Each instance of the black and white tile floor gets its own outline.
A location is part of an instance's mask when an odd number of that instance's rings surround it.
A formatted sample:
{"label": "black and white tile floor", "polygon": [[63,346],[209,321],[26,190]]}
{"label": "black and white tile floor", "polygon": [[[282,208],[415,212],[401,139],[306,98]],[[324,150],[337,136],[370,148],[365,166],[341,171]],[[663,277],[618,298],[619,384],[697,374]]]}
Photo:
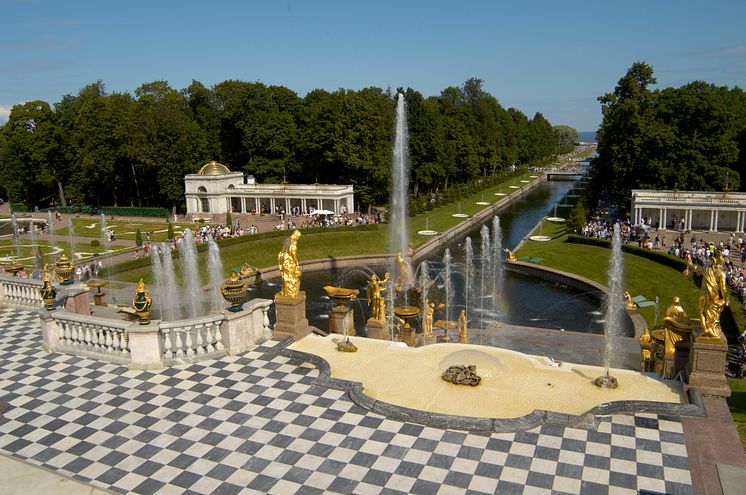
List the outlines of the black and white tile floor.
{"label": "black and white tile floor", "polygon": [[551,425],[520,432],[484,434],[434,428],[390,420],[354,405],[343,392],[313,385],[318,372],[312,365],[278,355],[275,340],[242,356],[148,372],[61,354],[48,355],[40,349],[40,324],[35,313],[0,308],[0,401],[11,404],[0,421],[0,451],[115,492],[145,494],[324,493],[387,494],[580,493],[693,493],[681,422],[676,418],[651,414],[617,415],[604,418],[597,432]]}

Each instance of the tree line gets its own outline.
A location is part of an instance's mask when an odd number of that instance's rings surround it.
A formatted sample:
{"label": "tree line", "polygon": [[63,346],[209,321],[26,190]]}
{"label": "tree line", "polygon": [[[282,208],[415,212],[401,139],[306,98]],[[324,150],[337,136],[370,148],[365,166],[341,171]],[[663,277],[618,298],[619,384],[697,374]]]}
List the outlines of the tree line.
{"label": "tree line", "polygon": [[652,67],[644,62],[635,62],[619,81],[613,93],[608,93],[598,98],[602,106],[603,118],[598,134],[598,157],[594,162],[596,192],[603,191],[610,201],[622,203],[629,201],[631,189],[667,189],[712,191],[737,190],[741,189],[740,177],[746,166],[746,96],[742,89],[722,87],[700,81],[696,81],[678,88],[650,89],[656,82]]}
{"label": "tree line", "polygon": [[[6,123],[0,129],[0,191],[8,200],[32,205],[155,206],[184,208],[183,178],[211,159],[225,164],[232,170],[254,175],[259,182],[322,183],[353,184],[361,205],[382,204],[388,199],[396,94],[390,89],[368,88],[357,91],[342,89],[332,92],[316,89],[301,97],[286,87],[228,79],[209,88],[196,81],[179,91],[164,81],[145,83],[132,93],[107,93],[101,81],[85,86],[75,95],[64,95],[59,102],[32,101],[14,106]],[[492,175],[505,168],[571,150],[578,133],[567,125],[554,127],[538,112],[530,119],[515,108],[504,109],[496,98],[482,89],[482,80],[470,79],[460,87],[448,87],[437,96],[426,97],[412,88],[406,90],[410,142],[411,194],[416,197]]]}

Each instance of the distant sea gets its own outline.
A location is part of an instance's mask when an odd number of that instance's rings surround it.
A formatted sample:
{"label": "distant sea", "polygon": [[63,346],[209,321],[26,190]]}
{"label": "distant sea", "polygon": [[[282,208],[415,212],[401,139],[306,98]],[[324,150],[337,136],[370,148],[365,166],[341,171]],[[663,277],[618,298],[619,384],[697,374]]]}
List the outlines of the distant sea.
{"label": "distant sea", "polygon": [[578,140],[581,142],[595,142],[596,140],[596,133],[597,132],[594,131],[590,132],[579,132],[579,136]]}

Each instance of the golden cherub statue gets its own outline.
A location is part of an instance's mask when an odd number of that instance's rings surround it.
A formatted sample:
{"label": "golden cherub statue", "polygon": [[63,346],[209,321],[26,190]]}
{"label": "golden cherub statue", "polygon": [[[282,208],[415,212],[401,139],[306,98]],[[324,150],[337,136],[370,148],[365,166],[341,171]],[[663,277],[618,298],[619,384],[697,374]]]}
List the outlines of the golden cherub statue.
{"label": "golden cherub statue", "polygon": [[624,291],[623,298],[624,296],[625,308],[628,309],[636,309],[637,305],[636,304],[632,299],[631,295],[628,291]]}
{"label": "golden cherub statue", "polygon": [[401,251],[397,255],[398,276],[396,280],[396,288],[397,292],[399,292],[406,289],[412,285],[412,278],[409,264],[406,259],[403,258]]}
{"label": "golden cherub statue", "polygon": [[283,284],[281,292],[282,296],[292,299],[297,298],[300,290],[300,283],[301,271],[297,257],[297,242],[301,234],[298,230],[294,230],[290,237],[286,240],[281,250],[278,254],[278,263]]}
{"label": "golden cherub statue", "polygon": [[725,273],[723,270],[723,261],[722,252],[718,250],[711,266],[703,271],[701,288],[699,301],[700,309],[700,320],[702,328],[702,332],[699,337],[722,340],[720,321],[720,315],[725,306],[729,306],[729,296]]}

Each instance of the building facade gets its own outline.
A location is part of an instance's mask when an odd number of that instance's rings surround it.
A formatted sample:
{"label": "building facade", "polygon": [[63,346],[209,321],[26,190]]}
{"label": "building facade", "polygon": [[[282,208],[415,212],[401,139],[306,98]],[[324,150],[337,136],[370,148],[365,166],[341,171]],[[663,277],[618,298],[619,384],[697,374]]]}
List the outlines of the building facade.
{"label": "building facade", "polygon": [[352,185],[292,184],[257,184],[252,176],[245,176],[240,172],[232,172],[224,165],[213,161],[204,165],[198,173],[185,176],[185,190],[187,214],[193,218],[202,215],[233,213],[275,213],[278,207],[289,213],[296,207],[304,214],[312,210],[328,210],[336,214],[342,214],[354,211],[354,193]]}
{"label": "building facade", "polygon": [[657,190],[632,190],[632,220],[634,224],[647,223],[658,226],[663,229],[708,231],[709,232],[732,232],[743,233],[746,222],[746,193],[730,192]]}

